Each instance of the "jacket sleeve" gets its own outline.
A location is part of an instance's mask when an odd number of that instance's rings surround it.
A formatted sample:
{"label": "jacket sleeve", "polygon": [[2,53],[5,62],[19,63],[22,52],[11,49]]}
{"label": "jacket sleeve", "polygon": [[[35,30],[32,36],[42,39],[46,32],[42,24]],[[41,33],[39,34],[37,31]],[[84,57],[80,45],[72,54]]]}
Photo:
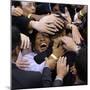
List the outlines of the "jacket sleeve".
{"label": "jacket sleeve", "polygon": [[24,16],[12,16],[12,25],[17,27],[20,31],[22,33],[27,34],[29,30],[28,26],[30,21],[31,20]]}
{"label": "jacket sleeve", "polygon": [[45,87],[50,87],[52,84],[51,72],[49,68],[47,67],[45,67],[42,74],[42,86]]}
{"label": "jacket sleeve", "polygon": [[53,83],[53,87],[58,87],[63,85],[63,81],[61,80],[55,80]]}

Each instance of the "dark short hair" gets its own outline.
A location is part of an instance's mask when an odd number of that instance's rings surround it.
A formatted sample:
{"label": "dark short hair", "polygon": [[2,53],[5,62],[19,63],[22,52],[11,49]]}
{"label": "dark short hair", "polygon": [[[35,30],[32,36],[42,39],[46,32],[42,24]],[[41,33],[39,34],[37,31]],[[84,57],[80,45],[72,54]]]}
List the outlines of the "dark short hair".
{"label": "dark short hair", "polygon": [[86,47],[83,47],[80,51],[75,63],[75,64],[79,78],[85,82],[87,85],[87,51]]}
{"label": "dark short hair", "polygon": [[17,47],[15,46],[20,46],[21,43],[20,32],[17,27],[13,26],[12,25],[11,35],[12,33],[11,37],[12,35],[11,39],[12,49],[13,50]]}

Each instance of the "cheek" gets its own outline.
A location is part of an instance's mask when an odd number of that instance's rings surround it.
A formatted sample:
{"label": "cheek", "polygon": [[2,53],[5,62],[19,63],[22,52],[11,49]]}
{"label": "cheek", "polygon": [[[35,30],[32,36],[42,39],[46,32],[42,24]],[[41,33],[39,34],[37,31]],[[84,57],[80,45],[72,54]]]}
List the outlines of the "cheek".
{"label": "cheek", "polygon": [[41,41],[37,40],[35,42],[35,48],[38,48],[40,46],[40,42]]}
{"label": "cheek", "polygon": [[33,9],[28,8],[27,7],[27,10],[30,14],[32,10]]}
{"label": "cheek", "polygon": [[46,41],[49,45],[50,43],[50,39],[46,39]]}
{"label": "cheek", "polygon": [[24,10],[28,13],[32,12],[30,11],[32,10],[28,7],[25,7]]}

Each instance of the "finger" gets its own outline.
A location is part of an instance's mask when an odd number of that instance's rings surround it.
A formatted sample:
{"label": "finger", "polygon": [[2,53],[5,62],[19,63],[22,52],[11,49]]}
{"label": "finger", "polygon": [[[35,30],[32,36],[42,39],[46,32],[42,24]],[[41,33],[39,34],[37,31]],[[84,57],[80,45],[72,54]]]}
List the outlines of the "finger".
{"label": "finger", "polygon": [[56,19],[56,23],[62,27],[64,27],[64,24],[61,22],[57,20]]}
{"label": "finger", "polygon": [[51,23],[50,24],[46,24],[46,27],[53,28],[55,29],[57,27]]}
{"label": "finger", "polygon": [[23,49],[24,43],[25,41],[21,39],[21,49]]}
{"label": "finger", "polygon": [[46,25],[46,27],[51,29],[56,32],[59,31],[56,27],[55,25],[49,24],[50,25]]}
{"label": "finger", "polygon": [[55,21],[54,25],[59,28],[62,29],[62,26],[60,25],[56,22]]}
{"label": "finger", "polygon": [[49,28],[47,28],[48,31],[53,32],[57,32],[57,29]]}
{"label": "finger", "polygon": [[19,16],[23,15],[17,10],[14,12]]}
{"label": "finger", "polygon": [[59,59],[57,63],[60,63],[62,58],[60,56]]}
{"label": "finger", "polygon": [[64,43],[63,48],[67,50],[68,50],[67,44],[66,46]]}
{"label": "finger", "polygon": [[62,59],[62,63],[65,64],[65,57],[63,55]]}
{"label": "finger", "polygon": [[67,44],[68,40],[72,39],[71,38],[66,36],[64,36],[60,38],[63,43]]}
{"label": "finger", "polygon": [[55,35],[55,33],[50,31],[47,29],[46,29],[45,33],[47,33],[51,35]]}
{"label": "finger", "polygon": [[16,63],[21,64],[27,64],[25,65],[31,64],[27,61],[29,60],[21,60]]}
{"label": "finger", "polygon": [[18,66],[23,65],[29,66],[31,64],[28,62],[21,62],[17,64]]}
{"label": "finger", "polygon": [[15,9],[14,14],[15,16],[19,16],[19,14]]}
{"label": "finger", "polygon": [[27,45],[27,40],[24,40],[26,41],[22,44],[24,45],[23,48],[26,49]]}
{"label": "finger", "polygon": [[18,7],[16,11],[21,15],[23,14],[23,10],[22,9]]}
{"label": "finger", "polygon": [[31,47],[30,46],[30,39],[28,39],[27,48]]}
{"label": "finger", "polygon": [[57,17],[57,21],[62,22],[60,23],[64,24],[64,21],[62,19],[58,18]]}
{"label": "finger", "polygon": [[67,7],[65,7],[65,13],[69,12],[68,11]]}
{"label": "finger", "polygon": [[30,65],[19,65],[20,68],[26,68]]}
{"label": "finger", "polygon": [[18,11],[22,14],[23,14],[23,10],[20,8],[18,8]]}
{"label": "finger", "polygon": [[63,58],[65,57],[61,57],[61,59],[60,63],[63,63]]}
{"label": "finger", "polygon": [[69,72],[69,65],[67,65],[67,72]]}
{"label": "finger", "polygon": [[66,66],[67,61],[67,57],[64,57],[64,63]]}
{"label": "finger", "polygon": [[66,41],[63,37],[59,39],[62,41],[65,45],[66,43]]}
{"label": "finger", "polygon": [[12,14],[15,16],[19,16],[17,12],[16,11]]}
{"label": "finger", "polygon": [[28,61],[24,56],[22,59],[22,62],[28,62]]}
{"label": "finger", "polygon": [[62,23],[64,23],[64,21],[62,19],[58,18],[60,15],[55,14],[54,17],[55,15],[56,19]]}

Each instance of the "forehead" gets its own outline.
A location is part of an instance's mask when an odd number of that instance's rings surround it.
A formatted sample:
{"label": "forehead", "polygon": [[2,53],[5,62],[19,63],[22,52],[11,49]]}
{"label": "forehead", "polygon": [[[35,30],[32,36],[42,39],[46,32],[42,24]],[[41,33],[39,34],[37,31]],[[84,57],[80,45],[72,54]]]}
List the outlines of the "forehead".
{"label": "forehead", "polygon": [[39,31],[36,35],[36,37],[45,36],[45,37],[49,37],[49,35],[45,33],[39,33]]}
{"label": "forehead", "polygon": [[35,4],[35,3],[31,1],[32,2],[28,2],[22,1],[21,4],[22,6],[26,6]]}

